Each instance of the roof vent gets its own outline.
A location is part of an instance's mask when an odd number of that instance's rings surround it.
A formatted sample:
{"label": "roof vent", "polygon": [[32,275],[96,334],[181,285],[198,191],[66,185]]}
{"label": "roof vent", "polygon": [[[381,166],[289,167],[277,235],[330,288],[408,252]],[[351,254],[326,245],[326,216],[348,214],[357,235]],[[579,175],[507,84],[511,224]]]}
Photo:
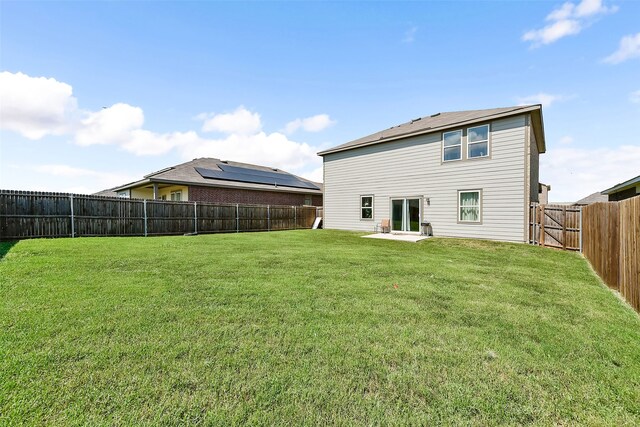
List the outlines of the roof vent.
{"label": "roof vent", "polygon": [[440,115],[442,113],[436,113],[434,114],[433,114],[429,117],[435,117]]}
{"label": "roof vent", "polygon": [[411,123],[413,123],[421,120],[421,117],[411,120]]}
{"label": "roof vent", "polygon": [[228,164],[228,161],[226,160],[221,160],[221,163],[226,164]]}
{"label": "roof vent", "polygon": [[277,172],[279,170],[276,168],[272,168],[272,170]]}

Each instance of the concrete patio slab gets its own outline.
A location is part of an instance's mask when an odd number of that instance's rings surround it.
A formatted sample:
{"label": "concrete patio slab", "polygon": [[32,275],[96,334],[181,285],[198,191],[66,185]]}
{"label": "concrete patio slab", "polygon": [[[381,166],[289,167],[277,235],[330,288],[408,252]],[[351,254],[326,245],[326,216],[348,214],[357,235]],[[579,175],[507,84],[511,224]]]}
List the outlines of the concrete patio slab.
{"label": "concrete patio slab", "polygon": [[405,234],[383,233],[378,233],[362,236],[364,238],[368,238],[381,239],[401,241],[414,242],[414,243],[419,241],[424,240],[429,238],[429,236],[425,236],[416,234]]}

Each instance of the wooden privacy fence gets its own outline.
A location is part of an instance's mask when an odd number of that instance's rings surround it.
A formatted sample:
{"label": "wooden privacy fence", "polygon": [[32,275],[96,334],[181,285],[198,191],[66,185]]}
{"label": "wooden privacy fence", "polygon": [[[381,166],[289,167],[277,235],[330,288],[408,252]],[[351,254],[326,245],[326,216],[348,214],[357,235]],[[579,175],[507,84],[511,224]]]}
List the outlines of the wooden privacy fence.
{"label": "wooden privacy fence", "polygon": [[583,207],[583,253],[598,274],[608,286],[619,291],[635,310],[640,312],[640,196],[617,202],[597,203]]}
{"label": "wooden privacy fence", "polygon": [[219,233],[257,231],[269,231],[311,228],[316,217],[316,207],[302,206],[219,204],[200,202],[181,202],[103,197],[88,195],[0,190],[0,240],[10,240],[47,237],[176,235],[190,233]]}
{"label": "wooden privacy fence", "polygon": [[589,261],[597,273],[608,286],[619,291],[635,310],[640,311],[640,195],[633,198],[617,202],[601,202],[582,207],[554,205],[544,205],[532,204],[530,210],[530,243],[543,246],[569,250],[580,250]]}
{"label": "wooden privacy fence", "polygon": [[581,207],[557,205],[540,205],[535,203],[530,206],[529,240],[531,244],[557,248],[561,249],[581,251]]}

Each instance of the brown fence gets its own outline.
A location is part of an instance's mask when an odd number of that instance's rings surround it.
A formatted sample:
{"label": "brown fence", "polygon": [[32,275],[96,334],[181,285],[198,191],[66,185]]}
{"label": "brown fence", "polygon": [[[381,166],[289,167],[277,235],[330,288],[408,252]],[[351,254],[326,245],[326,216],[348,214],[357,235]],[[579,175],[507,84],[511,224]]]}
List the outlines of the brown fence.
{"label": "brown fence", "polygon": [[531,244],[569,250],[580,250],[589,261],[597,273],[608,286],[619,291],[622,296],[640,313],[640,196],[617,202],[603,202],[581,207],[556,205],[544,205],[532,204],[530,208],[530,220],[529,239]]}
{"label": "brown fence", "polygon": [[640,196],[618,202],[594,203],[583,208],[583,253],[590,262],[594,269],[608,286],[619,291],[635,310],[640,311]]}
{"label": "brown fence", "polygon": [[578,251],[581,249],[580,232],[580,228],[581,216],[580,207],[557,205],[545,205],[531,204],[529,217],[530,221],[529,228],[530,243],[543,246],[569,250],[574,250]]}
{"label": "brown fence", "polygon": [[191,233],[215,233],[257,231],[268,231],[311,228],[316,217],[316,208],[307,206],[274,206],[227,204],[217,204],[201,202],[176,202],[153,200],[114,198],[86,195],[0,190],[0,240],[10,240],[46,237],[111,236],[139,236],[172,235]]}

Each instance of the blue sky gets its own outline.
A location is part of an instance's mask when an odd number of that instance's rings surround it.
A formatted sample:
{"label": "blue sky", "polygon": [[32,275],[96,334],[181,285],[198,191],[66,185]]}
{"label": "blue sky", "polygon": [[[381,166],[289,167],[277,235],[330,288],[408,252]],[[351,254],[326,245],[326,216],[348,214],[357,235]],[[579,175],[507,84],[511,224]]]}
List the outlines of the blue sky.
{"label": "blue sky", "polygon": [[197,157],[207,156],[274,166],[314,179],[321,179],[321,160],[315,152],[409,120],[438,112],[496,107],[543,102],[548,152],[541,157],[541,181],[552,184],[551,200],[572,201],[640,174],[640,139],[634,130],[640,122],[640,2],[584,0],[571,2],[212,2],[0,2],[0,188],[55,191],[92,192],[137,179],[147,173]]}

